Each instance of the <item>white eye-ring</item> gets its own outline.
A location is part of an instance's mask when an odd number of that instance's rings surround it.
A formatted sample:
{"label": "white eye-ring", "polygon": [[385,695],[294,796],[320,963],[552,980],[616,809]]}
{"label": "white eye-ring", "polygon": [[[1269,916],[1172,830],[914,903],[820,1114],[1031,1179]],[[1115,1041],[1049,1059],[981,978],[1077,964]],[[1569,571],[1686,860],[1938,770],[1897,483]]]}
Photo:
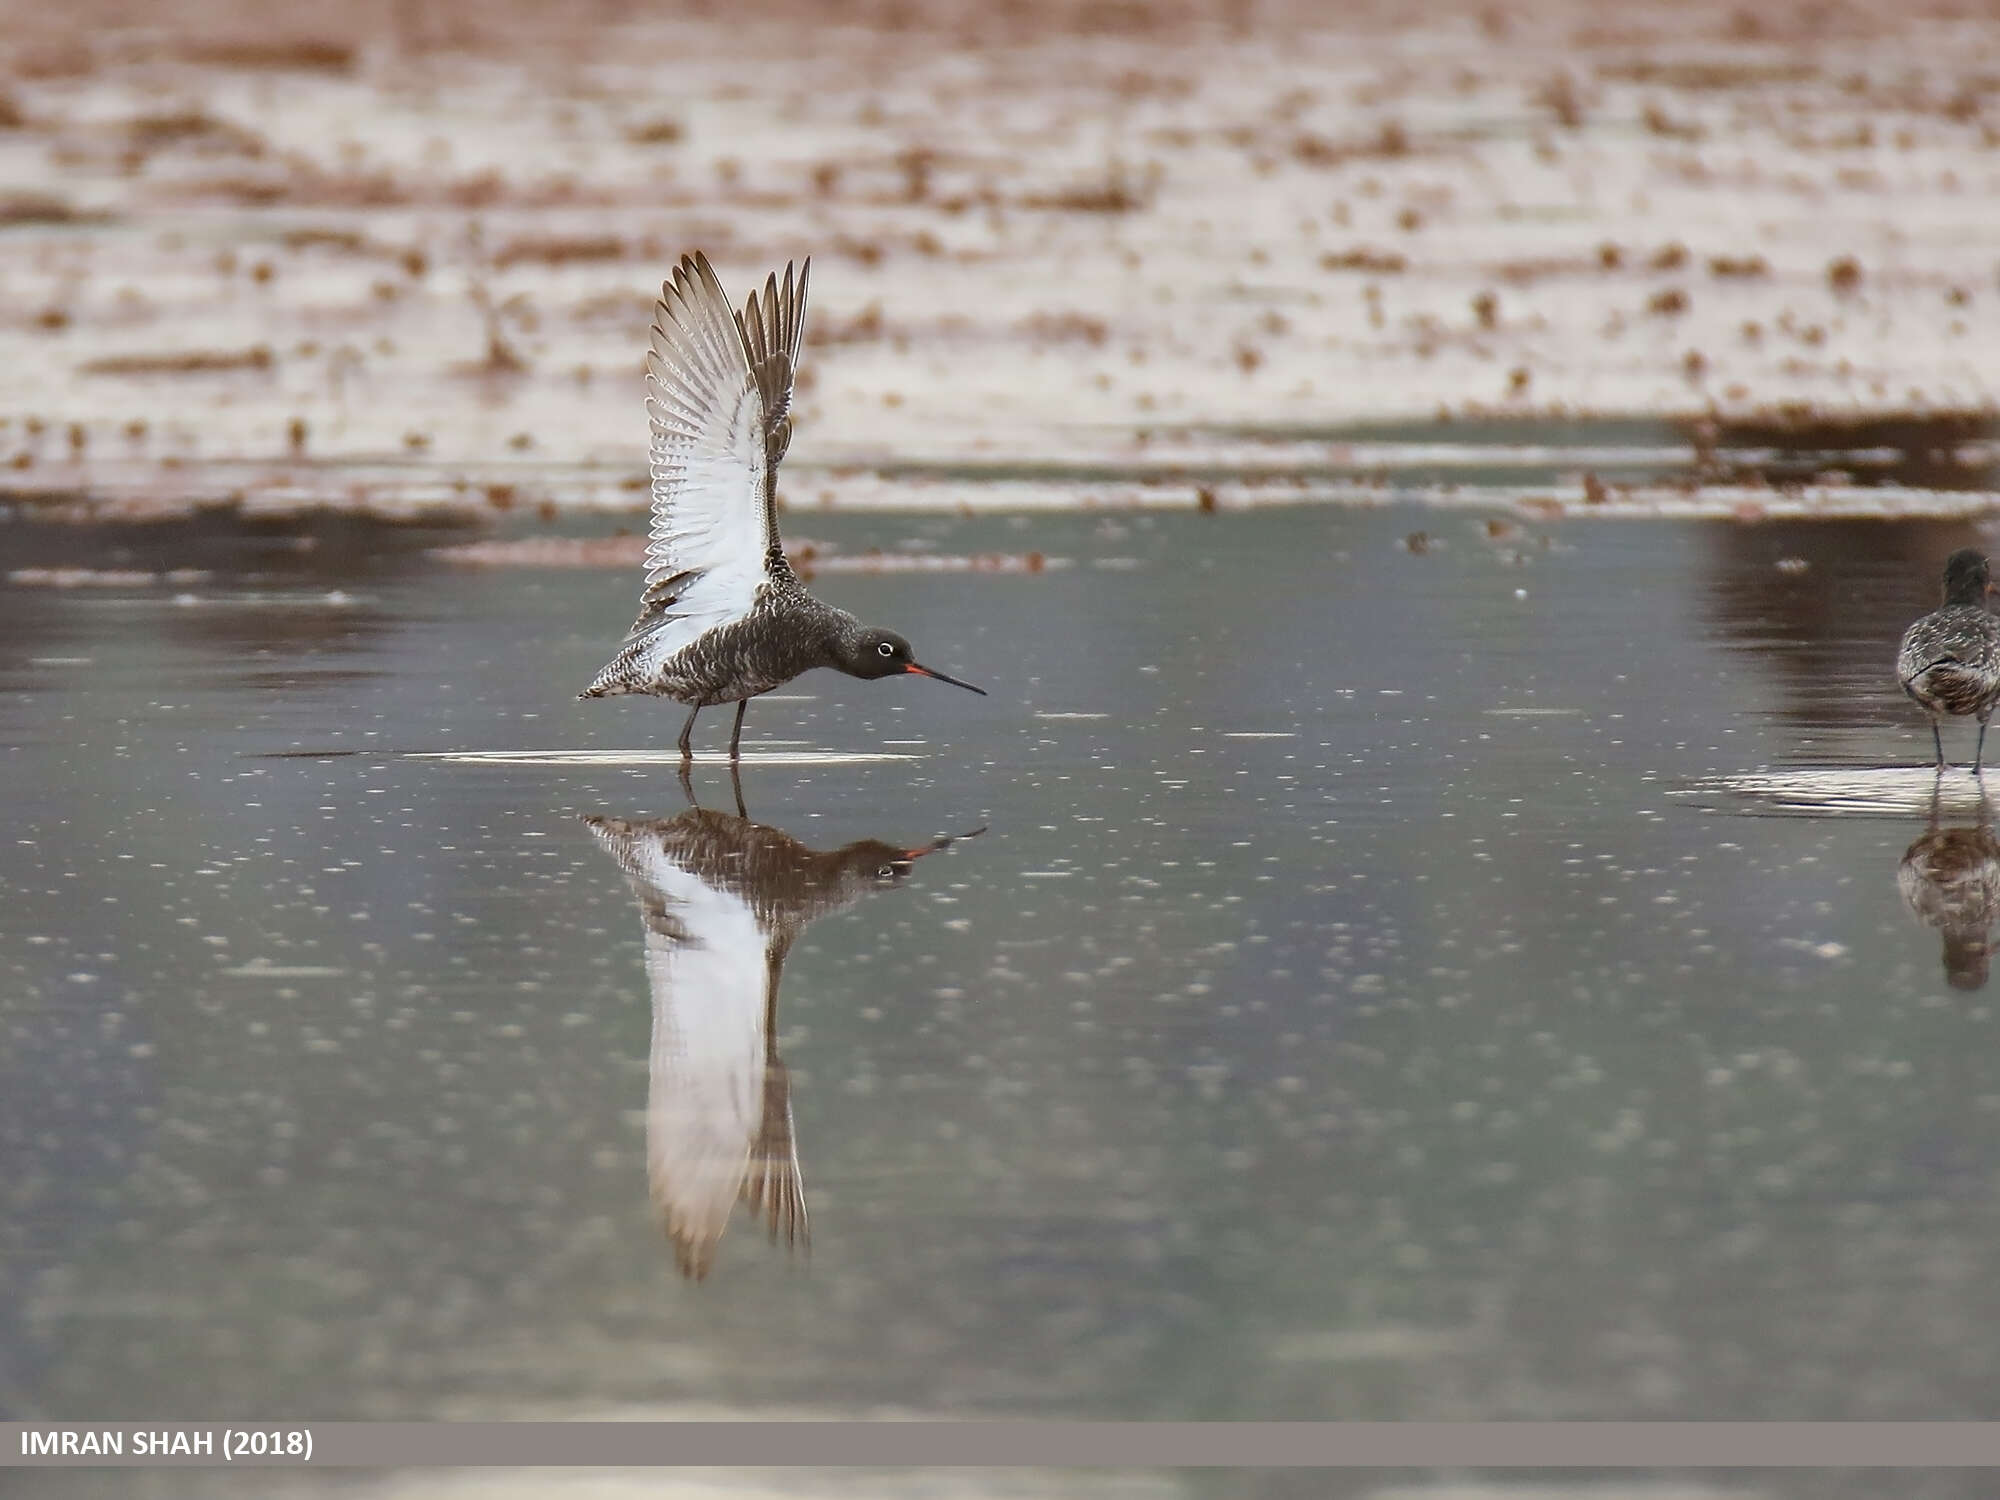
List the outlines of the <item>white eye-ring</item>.
{"label": "white eye-ring", "polygon": [[884,657],[893,657],[895,653],[895,648],[890,642],[883,642],[878,645],[878,653]]}

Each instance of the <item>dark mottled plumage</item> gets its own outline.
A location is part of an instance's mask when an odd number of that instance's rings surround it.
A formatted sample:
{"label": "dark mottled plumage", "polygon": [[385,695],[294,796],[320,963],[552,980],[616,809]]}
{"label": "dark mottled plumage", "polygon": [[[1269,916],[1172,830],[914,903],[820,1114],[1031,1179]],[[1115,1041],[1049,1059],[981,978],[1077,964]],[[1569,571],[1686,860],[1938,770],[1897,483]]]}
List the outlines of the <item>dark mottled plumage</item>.
{"label": "dark mottled plumage", "polygon": [[678,743],[684,758],[692,757],[691,733],[701,707],[737,703],[730,755],[737,759],[746,702],[813,668],[829,667],[866,680],[914,673],[984,692],[916,662],[908,642],[812,597],[786,562],[778,528],[776,474],[791,436],[791,396],[802,343],[809,260],[795,279],[791,265],[733,313],[705,256],[684,257],[661,291],[647,361],[653,512],[641,609],[624,646],[579,697],[594,698],[632,693],[666,696],[692,707]]}
{"label": "dark mottled plumage", "polygon": [[1921,922],[1941,932],[1946,979],[1954,988],[1970,990],[1984,987],[1989,977],[1991,929],[2000,918],[2000,841],[1984,823],[1976,827],[1932,828],[1909,847],[1898,868],[1898,884],[1905,901]]}
{"label": "dark mottled plumage", "polygon": [[642,908],[653,1019],[647,1131],[650,1187],[684,1276],[705,1278],[736,1201],[745,1201],[775,1239],[804,1243],[809,1225],[790,1112],[788,1075],[776,1049],[778,991],[786,955],[803,928],[875,891],[900,885],[919,858],[954,842],[949,838],[911,849],[868,839],[830,852],[817,852],[778,830],[697,807],[672,819],[642,822],[599,816],[585,820],[600,843],[618,862]]}
{"label": "dark mottled plumage", "polygon": [[1938,766],[1945,766],[1938,716],[1977,716],[1980,728],[1973,769],[1979,773],[1986,730],[2000,698],[2000,623],[1985,605],[1991,579],[1986,559],[1976,549],[1955,551],[1944,568],[1944,606],[1914,623],[1903,637],[1897,661],[1897,676],[1904,692],[1931,715]]}

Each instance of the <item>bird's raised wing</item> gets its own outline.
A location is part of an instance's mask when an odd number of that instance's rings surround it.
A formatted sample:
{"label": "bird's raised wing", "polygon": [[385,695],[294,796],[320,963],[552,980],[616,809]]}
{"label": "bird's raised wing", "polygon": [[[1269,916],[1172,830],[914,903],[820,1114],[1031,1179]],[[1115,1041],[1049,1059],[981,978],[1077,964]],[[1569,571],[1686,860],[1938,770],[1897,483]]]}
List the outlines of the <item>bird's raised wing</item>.
{"label": "bird's raised wing", "polygon": [[767,978],[763,938],[747,905],[668,866],[662,903],[688,934],[684,940],[648,921],[645,963],[654,1004],[646,1130],[649,1181],[653,1198],[684,1275],[704,1278],[744,1187],[765,1115]]}
{"label": "bird's raised wing", "polygon": [[683,619],[703,630],[747,612],[761,584],[786,571],[776,518],[776,470],[789,444],[791,396],[803,329],[809,259],[795,278],[789,262],[781,284],[775,275],[734,314],[705,255],[698,252],[677,265],[657,304],[647,361],[652,509],[645,592],[631,635],[636,638],[668,619]]}
{"label": "bird's raised wing", "polygon": [[[776,1230],[782,1217],[788,1238],[803,1229],[802,1195],[790,1146],[788,1093],[781,1067],[774,1067],[767,1034],[775,974],[764,929],[741,896],[709,882],[674,858],[676,820],[652,823],[590,817],[588,824],[603,847],[617,859],[640,905],[645,927],[645,959],[653,1010],[646,1128],[649,1186],[683,1275],[705,1278],[738,1199],[746,1196]],[[774,1146],[773,1116],[783,1127],[782,1147]],[[789,1164],[789,1179],[769,1182]]]}

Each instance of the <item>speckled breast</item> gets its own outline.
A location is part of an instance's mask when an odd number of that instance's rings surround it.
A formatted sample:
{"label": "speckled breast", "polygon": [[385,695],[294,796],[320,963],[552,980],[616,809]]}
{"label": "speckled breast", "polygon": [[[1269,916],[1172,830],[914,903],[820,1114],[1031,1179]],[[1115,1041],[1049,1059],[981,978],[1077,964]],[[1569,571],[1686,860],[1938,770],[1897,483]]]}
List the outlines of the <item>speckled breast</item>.
{"label": "speckled breast", "polygon": [[739,621],[711,630],[666,660],[658,673],[659,690],[679,701],[700,707],[728,703],[771,691],[805,671],[825,663],[825,652],[818,635],[799,628],[802,622],[788,620],[782,610],[758,610]]}

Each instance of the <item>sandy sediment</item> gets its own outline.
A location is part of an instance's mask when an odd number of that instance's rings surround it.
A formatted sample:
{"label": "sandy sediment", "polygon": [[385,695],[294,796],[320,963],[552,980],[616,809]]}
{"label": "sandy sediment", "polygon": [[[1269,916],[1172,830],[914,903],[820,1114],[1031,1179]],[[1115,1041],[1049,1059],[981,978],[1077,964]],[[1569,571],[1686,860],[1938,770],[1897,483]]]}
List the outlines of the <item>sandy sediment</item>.
{"label": "sandy sediment", "polygon": [[[706,248],[735,295],[790,258],[813,255],[813,299],[788,497],[795,507],[908,504],[1135,503],[1367,497],[1367,483],[1315,484],[1327,453],[1373,423],[1470,443],[1468,425],[1656,419],[1697,450],[1712,433],[1850,433],[1885,415],[1953,423],[1955,446],[1990,434],[2000,325],[2000,22],[1941,6],[1672,4],[1385,7],[1139,4],[733,6],[662,21],[646,7],[366,6],[307,19],[255,4],[36,7],[0,3],[0,492],[85,517],[224,501],[270,512],[323,505],[401,516],[644,504],[639,357],[657,283],[682,250]],[[1589,492],[1583,460],[1522,496],[1608,511],[1683,503],[1727,475],[1691,466],[1700,484]],[[1869,506],[1836,477],[1743,504]],[[1202,479],[1242,459],[1248,477]]]}

